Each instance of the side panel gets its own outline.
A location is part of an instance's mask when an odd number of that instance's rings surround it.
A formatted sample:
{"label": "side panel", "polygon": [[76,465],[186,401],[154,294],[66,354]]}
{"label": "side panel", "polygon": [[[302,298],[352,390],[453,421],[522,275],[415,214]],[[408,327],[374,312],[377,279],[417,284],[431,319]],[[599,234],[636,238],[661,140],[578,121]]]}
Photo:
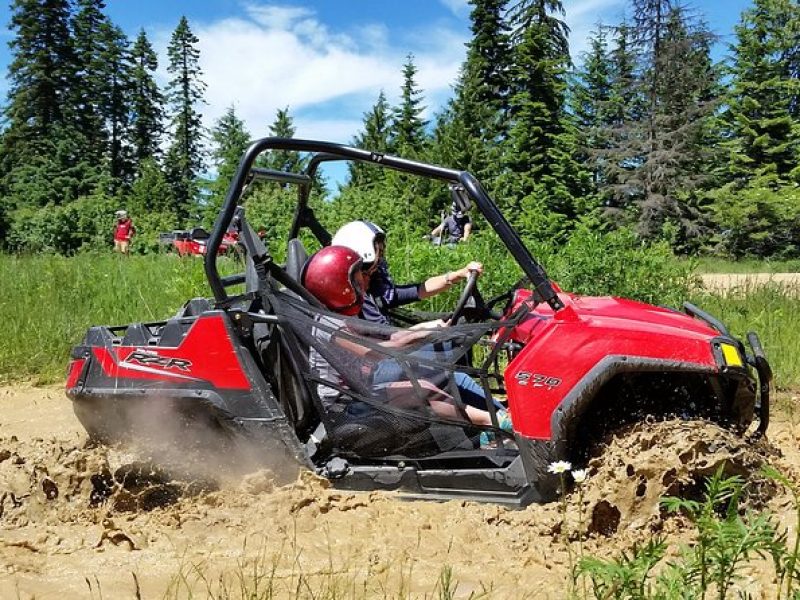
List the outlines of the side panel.
{"label": "side panel", "polygon": [[217,389],[248,390],[252,387],[243,370],[240,358],[234,348],[231,336],[221,315],[213,316],[201,316],[191,327],[180,345],[174,348],[157,346],[125,346],[109,345],[92,347],[91,352],[106,377],[113,379],[144,380],[175,383],[188,382],[207,382]]}
{"label": "side panel", "polygon": [[647,331],[615,328],[613,320],[593,319],[580,319],[569,321],[551,320],[538,323],[536,334],[510,364],[504,375],[514,427],[519,434],[528,438],[543,440],[552,440],[551,418],[559,406],[581,383],[604,359],[614,356],[620,360],[645,361],[649,364],[647,370],[658,370],[660,360],[666,370],[675,370],[677,364],[685,365],[691,370],[715,371],[717,367],[710,341],[702,336],[683,336],[667,331],[657,335]]}
{"label": "side panel", "polygon": [[[90,434],[112,442],[129,436],[146,437],[155,430],[171,431],[174,435],[185,435],[187,444],[201,441],[191,429],[193,421],[220,432],[228,439],[244,436],[253,450],[248,456],[264,456],[264,466],[287,463],[281,457],[290,458],[293,464],[310,465],[305,449],[296,436],[293,428],[249,351],[240,341],[225,311],[210,311],[197,318],[178,345],[173,347],[155,345],[125,346],[115,344],[116,339],[105,329],[105,335],[92,336],[104,342],[74,348],[67,383],[67,395],[72,399],[76,415]],[[210,449],[224,452],[225,442]]]}

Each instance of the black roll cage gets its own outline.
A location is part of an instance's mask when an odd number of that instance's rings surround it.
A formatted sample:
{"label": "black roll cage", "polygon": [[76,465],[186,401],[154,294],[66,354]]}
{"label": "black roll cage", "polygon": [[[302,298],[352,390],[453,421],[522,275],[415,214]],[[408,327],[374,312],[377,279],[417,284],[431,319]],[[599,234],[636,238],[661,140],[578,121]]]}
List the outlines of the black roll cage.
{"label": "black roll cage", "polygon": [[[225,233],[233,220],[239,200],[248,181],[252,178],[298,185],[298,201],[289,235],[290,239],[297,236],[301,227],[308,226],[322,245],[330,244],[331,236],[315,218],[308,204],[311,187],[320,164],[332,161],[358,161],[377,165],[412,174],[461,185],[503,242],[531,283],[537,300],[546,302],[555,310],[563,309],[563,304],[552,287],[544,269],[533,257],[517,233],[508,222],[477,179],[469,172],[456,170],[329,142],[289,138],[269,137],[253,141],[243,154],[211,233],[204,259],[205,272],[216,301],[223,304],[229,300],[225,287],[238,281],[237,277],[223,282],[217,267],[217,253]],[[254,167],[254,162],[259,155],[268,150],[294,151],[312,154],[304,173],[292,173]]]}

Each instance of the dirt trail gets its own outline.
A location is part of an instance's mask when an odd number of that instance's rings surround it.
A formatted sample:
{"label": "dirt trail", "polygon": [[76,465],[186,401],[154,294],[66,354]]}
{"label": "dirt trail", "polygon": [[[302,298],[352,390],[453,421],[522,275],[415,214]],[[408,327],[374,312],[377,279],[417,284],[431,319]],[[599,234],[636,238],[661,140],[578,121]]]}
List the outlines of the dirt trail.
{"label": "dirt trail", "polygon": [[[564,598],[569,559],[561,536],[559,505],[533,506],[521,511],[461,502],[402,502],[391,494],[339,492],[307,472],[291,485],[276,486],[268,472],[257,472],[225,485],[210,481],[178,482],[124,450],[88,447],[68,402],[59,388],[0,387],[0,598],[135,598],[137,585],[143,598],[184,596],[187,586],[203,595],[224,585],[240,593],[236,577],[260,569],[275,588],[276,597],[310,597],[320,590],[338,586],[344,597],[397,596],[403,589],[418,597],[432,591],[445,565],[450,565],[460,598],[488,587],[496,598]],[[716,427],[698,423],[641,424],[612,442],[601,458],[590,461],[585,494],[587,519],[593,531],[584,551],[608,557],[659,530],[676,539],[689,539],[679,520],[659,517],[658,500],[663,493],[694,493],[697,483],[724,461],[730,471],[750,477],[767,460],[796,481],[800,476],[800,455],[794,426],[777,416],[768,443],[749,445]],[[764,504],[792,523],[788,497],[766,486],[755,485],[751,503]],[[769,585],[770,569],[752,573],[750,588],[755,593]],[[578,512],[573,508],[567,521],[568,531],[576,529]]]}
{"label": "dirt trail", "polygon": [[729,273],[725,274],[704,274],[700,275],[704,288],[714,291],[726,291],[737,290],[746,291],[769,284],[776,284],[800,292],[800,273]]}

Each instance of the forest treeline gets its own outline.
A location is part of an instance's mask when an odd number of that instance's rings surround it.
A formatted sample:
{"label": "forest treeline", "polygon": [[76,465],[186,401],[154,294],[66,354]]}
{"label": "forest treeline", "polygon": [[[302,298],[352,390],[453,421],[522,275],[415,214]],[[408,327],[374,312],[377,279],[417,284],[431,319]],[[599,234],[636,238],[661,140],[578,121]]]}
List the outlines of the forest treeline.
{"label": "forest treeline", "polygon": [[[450,100],[428,123],[413,54],[402,65],[402,85],[397,106],[381,91],[351,145],[473,171],[525,238],[566,242],[576,227],[601,231],[624,229],[643,242],[666,241],[679,253],[711,251],[731,256],[800,257],[800,6],[796,0],[755,0],[741,15],[722,62],[711,58],[717,40],[699,12],[673,0],[628,0],[626,22],[596,25],[585,53],[572,65],[561,0],[470,0],[471,40]],[[204,86],[196,35],[183,17],[170,38],[167,55],[169,80],[162,88],[155,79],[159,61],[144,29],[132,40],[106,16],[104,0],[12,0],[10,87],[0,133],[0,232],[7,251],[69,253],[108,245],[115,208],[128,208],[141,232],[133,250],[152,251],[158,231],[212,221],[245,146],[252,137],[295,135],[290,107],[282,108],[262,131],[248,132],[233,105],[207,132],[202,126]],[[333,225],[352,218],[369,218],[415,239],[435,225],[450,199],[440,184],[356,163],[336,191],[320,178],[313,202]],[[249,195],[249,220],[278,240],[291,216],[294,196],[280,186],[263,184]],[[277,152],[263,159],[263,166],[296,171],[304,167],[304,157]]]}

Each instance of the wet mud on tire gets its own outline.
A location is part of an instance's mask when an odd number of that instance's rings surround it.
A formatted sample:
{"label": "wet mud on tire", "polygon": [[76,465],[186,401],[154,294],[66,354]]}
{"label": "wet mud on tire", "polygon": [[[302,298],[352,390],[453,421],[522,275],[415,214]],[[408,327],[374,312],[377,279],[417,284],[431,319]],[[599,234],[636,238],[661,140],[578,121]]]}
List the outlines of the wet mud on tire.
{"label": "wet mud on tire", "polygon": [[590,516],[590,530],[605,535],[616,533],[620,528],[660,530],[665,516],[660,507],[661,497],[672,496],[700,500],[704,494],[706,480],[720,470],[724,476],[739,476],[745,481],[744,506],[761,510],[776,493],[776,486],[763,475],[762,467],[781,457],[780,450],[765,439],[754,441],[737,435],[710,422],[673,419],[660,422],[645,422],[627,426],[617,431],[600,447],[595,450],[596,456],[588,461],[589,476],[584,492]]}

